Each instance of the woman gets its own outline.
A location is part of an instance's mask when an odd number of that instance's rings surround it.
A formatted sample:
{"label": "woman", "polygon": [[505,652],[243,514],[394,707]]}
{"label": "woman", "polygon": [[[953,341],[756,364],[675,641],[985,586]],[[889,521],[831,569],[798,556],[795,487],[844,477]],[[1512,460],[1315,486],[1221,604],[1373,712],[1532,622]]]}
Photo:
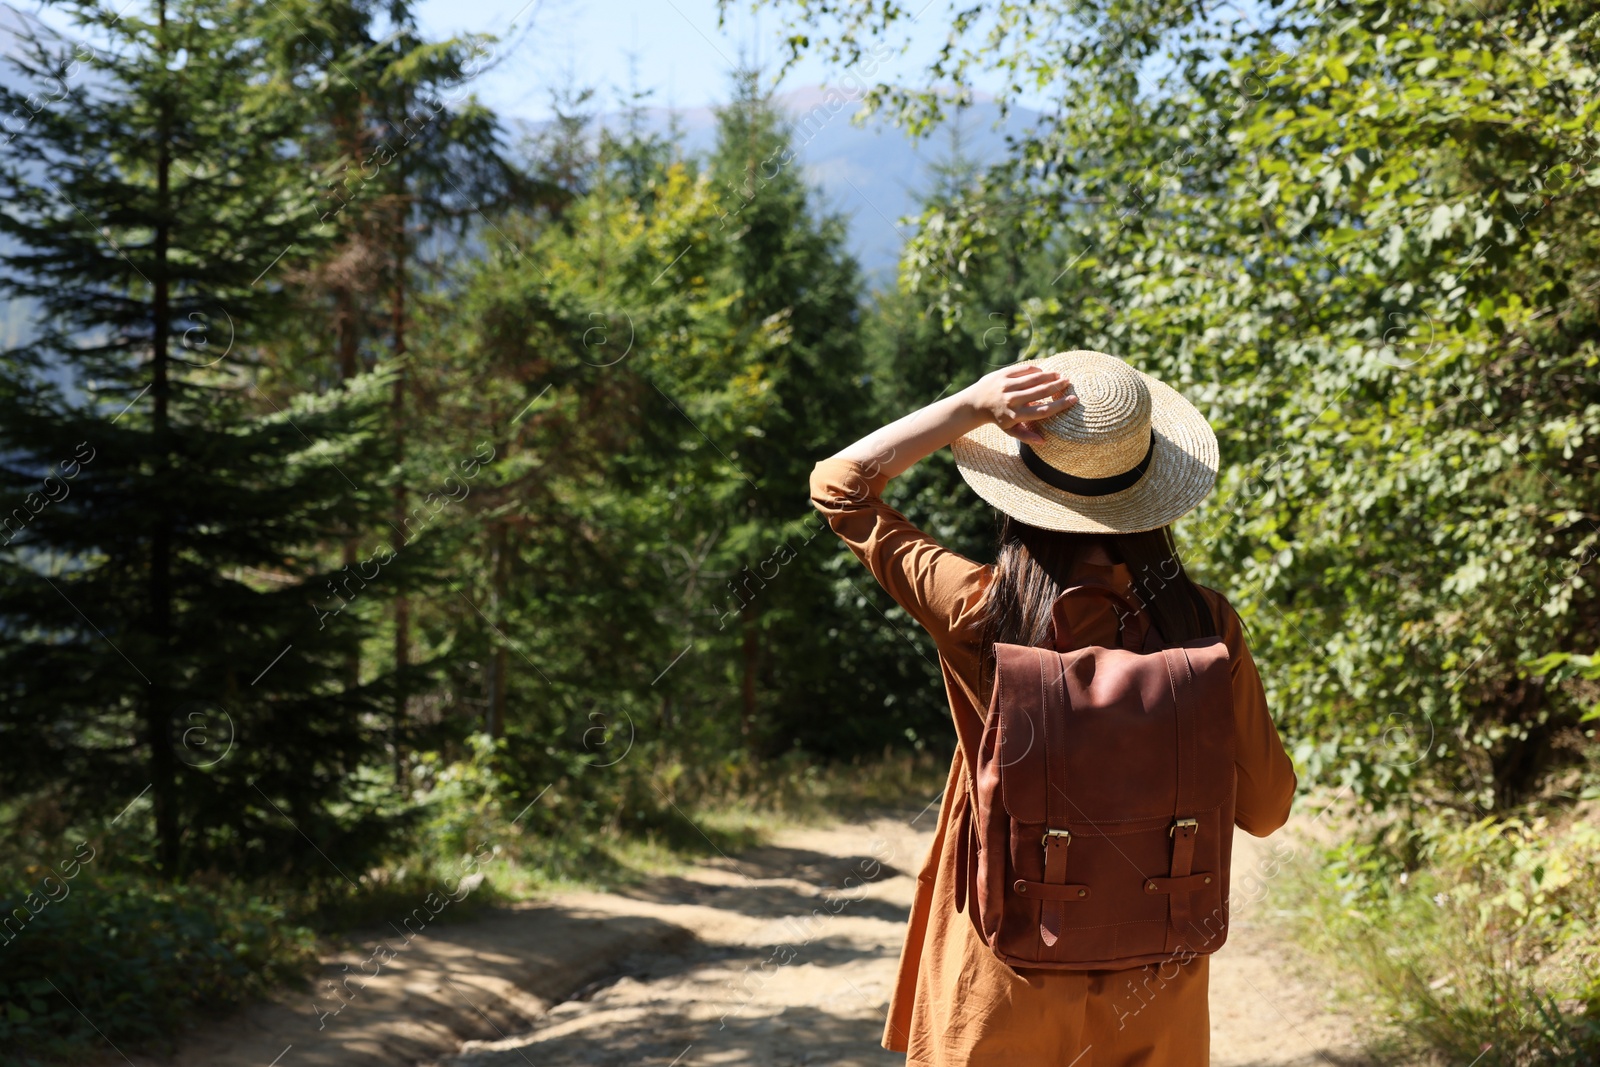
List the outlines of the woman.
{"label": "woman", "polygon": [[[884,1048],[908,1053],[907,1065],[1202,1067],[1209,1062],[1208,956],[1128,971],[1014,970],[996,957],[956,906],[954,826],[967,792],[958,785],[979,748],[994,642],[1046,645],[1052,604],[1062,588],[1085,580],[1111,584],[1140,604],[1167,644],[1220,634],[1230,655],[1236,738],[1236,826],[1263,837],[1284,824],[1297,781],[1266,707],[1264,693],[1237,615],[1222,594],[1189,581],[1175,550],[1170,524],[1202,501],[1216,480],[1216,437],[1199,412],[1172,389],[1109,355],[1079,351],[1013,365],[870,434],[814,467],[811,498],[836,532],[895,599],[935,640],[958,739],[932,847],[922,870],[883,1038]],[[983,566],[941,546],[880,499],[887,481],[943,446],[952,444],[959,470],[972,488],[1003,514],[996,561]],[[1072,631],[1087,644],[1114,645],[1119,622],[1105,597],[1070,598]]]}

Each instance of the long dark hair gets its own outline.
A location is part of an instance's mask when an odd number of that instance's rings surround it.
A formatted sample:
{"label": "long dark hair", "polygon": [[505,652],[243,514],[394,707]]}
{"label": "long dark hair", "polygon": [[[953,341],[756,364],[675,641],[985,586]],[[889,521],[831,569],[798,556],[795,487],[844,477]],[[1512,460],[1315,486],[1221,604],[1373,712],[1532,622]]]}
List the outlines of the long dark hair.
{"label": "long dark hair", "polygon": [[1077,564],[1090,547],[1099,542],[1114,561],[1126,564],[1133,580],[1133,592],[1167,645],[1217,634],[1217,624],[1207,600],[1186,573],[1169,525],[1147,532],[1115,534],[1082,534],[1043,530],[1002,514],[993,582],[986,597],[981,662],[986,672],[995,642],[1041,646],[1049,641],[1052,604],[1072,580]]}

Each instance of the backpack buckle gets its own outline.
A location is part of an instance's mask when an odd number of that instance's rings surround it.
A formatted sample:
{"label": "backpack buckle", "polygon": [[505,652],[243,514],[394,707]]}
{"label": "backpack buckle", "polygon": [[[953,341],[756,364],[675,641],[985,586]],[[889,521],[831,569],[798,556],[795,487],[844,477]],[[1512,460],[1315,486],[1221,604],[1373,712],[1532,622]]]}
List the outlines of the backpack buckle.
{"label": "backpack buckle", "polygon": [[1188,828],[1197,831],[1198,827],[1197,819],[1193,818],[1176,819],[1169,831],[1169,837],[1175,836],[1176,830],[1180,828]]}
{"label": "backpack buckle", "polygon": [[1042,836],[1041,841],[1042,845],[1048,847],[1050,837],[1061,837],[1066,839],[1062,844],[1070,846],[1071,834],[1070,830],[1062,829],[1047,829]]}

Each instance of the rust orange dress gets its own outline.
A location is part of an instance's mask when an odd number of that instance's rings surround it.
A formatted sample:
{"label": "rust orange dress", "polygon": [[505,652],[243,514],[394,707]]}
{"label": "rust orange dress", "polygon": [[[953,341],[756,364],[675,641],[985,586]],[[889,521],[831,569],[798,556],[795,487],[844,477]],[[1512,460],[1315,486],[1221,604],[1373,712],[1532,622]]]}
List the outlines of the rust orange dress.
{"label": "rust orange dress", "polygon": [[[966,763],[978,749],[984,714],[978,687],[980,608],[994,569],[943,547],[880,498],[888,478],[852,460],[828,459],[816,465],[811,476],[811,499],[833,529],[896,601],[933,636],[958,739],[932,845],[920,874],[882,1041],[884,1048],[906,1053],[908,1067],[1205,1067],[1209,1062],[1208,956],[1131,970],[1078,972],[1014,969],[999,960],[954,905],[955,848],[949,832],[966,800],[960,784]],[[1286,821],[1297,779],[1266,707],[1264,692],[1236,613],[1220,593],[1203,587],[1231,657],[1237,740],[1236,825],[1257,836],[1268,835]],[[1086,598],[1073,621],[1074,631],[1093,644],[1115,641],[1116,619],[1103,598]],[[1085,565],[1082,576],[1132,592],[1133,581],[1126,565]]]}

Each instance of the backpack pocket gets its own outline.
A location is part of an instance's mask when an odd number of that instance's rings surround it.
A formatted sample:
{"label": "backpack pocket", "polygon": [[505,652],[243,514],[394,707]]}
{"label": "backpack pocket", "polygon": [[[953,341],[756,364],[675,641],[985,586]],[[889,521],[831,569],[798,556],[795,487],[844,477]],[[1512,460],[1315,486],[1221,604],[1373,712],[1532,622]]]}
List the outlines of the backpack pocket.
{"label": "backpack pocket", "polygon": [[1045,824],[1011,823],[1003,915],[993,946],[1015,966],[1130,966],[1133,959],[1148,963],[1214,951],[1225,940],[1227,874],[1220,861],[1225,850],[1218,834],[1232,830],[1221,825],[1224,805],[1195,814],[1198,825],[1189,875],[1173,879],[1173,816],[1118,821],[1070,823],[1063,885],[1059,889],[1046,880]]}

